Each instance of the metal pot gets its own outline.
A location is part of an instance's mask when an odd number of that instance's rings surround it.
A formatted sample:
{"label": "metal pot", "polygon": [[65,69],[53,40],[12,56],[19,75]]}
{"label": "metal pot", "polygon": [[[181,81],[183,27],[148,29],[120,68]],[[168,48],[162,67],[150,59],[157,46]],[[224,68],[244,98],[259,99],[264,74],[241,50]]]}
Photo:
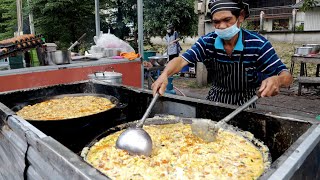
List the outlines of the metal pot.
{"label": "metal pot", "polygon": [[316,54],[319,53],[320,49],[320,44],[306,44],[302,46],[307,47],[312,47],[312,49],[310,53],[312,54]]}
{"label": "metal pot", "polygon": [[58,65],[63,64],[70,64],[71,58],[71,51],[67,50],[60,50],[56,51],[48,52],[48,56],[50,61],[53,63]]}
{"label": "metal pot", "polygon": [[300,55],[307,55],[311,53],[312,47],[299,47],[295,49],[297,50],[296,51],[295,54]]}
{"label": "metal pot", "polygon": [[102,80],[103,81],[114,84],[122,84],[122,74],[117,72],[106,71],[104,72],[96,72],[92,74],[89,74],[88,77],[90,79]]}

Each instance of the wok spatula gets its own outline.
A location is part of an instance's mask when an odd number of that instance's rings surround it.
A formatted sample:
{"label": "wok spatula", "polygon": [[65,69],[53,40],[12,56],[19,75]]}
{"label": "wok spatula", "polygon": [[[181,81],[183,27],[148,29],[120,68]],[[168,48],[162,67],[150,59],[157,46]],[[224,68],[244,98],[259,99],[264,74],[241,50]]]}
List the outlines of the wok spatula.
{"label": "wok spatula", "polygon": [[220,121],[217,123],[213,121],[204,119],[200,120],[193,121],[191,125],[192,133],[202,139],[206,141],[206,142],[210,142],[214,141],[217,134],[220,128],[223,128],[224,125],[234,117],[248,107],[259,99],[259,97],[260,96],[256,95],[252,97],[252,98],[242,105],[235,110]]}

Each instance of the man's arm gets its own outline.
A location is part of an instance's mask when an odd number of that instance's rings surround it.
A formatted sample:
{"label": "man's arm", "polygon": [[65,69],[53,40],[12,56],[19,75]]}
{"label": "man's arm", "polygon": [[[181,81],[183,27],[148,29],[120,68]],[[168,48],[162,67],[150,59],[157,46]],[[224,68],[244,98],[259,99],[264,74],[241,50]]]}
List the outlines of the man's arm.
{"label": "man's arm", "polygon": [[291,74],[287,71],[282,71],[279,75],[273,76],[268,78],[263,81],[259,89],[259,93],[261,94],[261,97],[268,97],[277,95],[280,91],[280,88],[283,87],[288,87],[292,84],[293,80],[293,78]]}
{"label": "man's arm", "polygon": [[172,76],[174,74],[179,72],[184,66],[188,65],[188,62],[181,57],[180,56],[171,60],[166,66],[166,67],[162,73],[159,77],[152,85],[153,94],[154,94],[158,91],[162,96],[165,92],[165,90],[168,83],[168,77]]}

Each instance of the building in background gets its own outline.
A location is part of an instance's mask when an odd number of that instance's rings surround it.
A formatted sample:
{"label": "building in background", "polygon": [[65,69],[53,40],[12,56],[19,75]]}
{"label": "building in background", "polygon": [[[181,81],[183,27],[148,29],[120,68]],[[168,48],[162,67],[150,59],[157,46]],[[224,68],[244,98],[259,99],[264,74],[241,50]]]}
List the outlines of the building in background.
{"label": "building in background", "polygon": [[[320,29],[320,1],[318,1],[316,5],[316,6],[309,10],[304,13],[305,12],[299,12],[298,10],[298,16],[296,17],[299,17],[299,14],[303,14],[304,16],[303,21],[303,25],[304,31],[319,31]],[[293,6],[294,8],[299,9],[301,8],[304,2],[304,0],[301,1],[297,3],[297,4]]]}
{"label": "building in background", "polygon": [[[250,12],[251,14],[247,21],[245,25],[246,28],[251,30],[269,32],[294,31],[320,31],[320,23],[318,23],[320,18],[320,1],[317,5],[317,7],[312,8],[312,10],[305,12],[299,11],[304,1],[302,0],[243,0],[248,3],[250,7]],[[206,34],[214,30],[211,23],[210,11],[208,8],[208,4],[210,0],[198,0],[198,12],[199,16],[203,16],[201,10],[205,2],[205,11],[206,17],[204,21],[204,28]]]}

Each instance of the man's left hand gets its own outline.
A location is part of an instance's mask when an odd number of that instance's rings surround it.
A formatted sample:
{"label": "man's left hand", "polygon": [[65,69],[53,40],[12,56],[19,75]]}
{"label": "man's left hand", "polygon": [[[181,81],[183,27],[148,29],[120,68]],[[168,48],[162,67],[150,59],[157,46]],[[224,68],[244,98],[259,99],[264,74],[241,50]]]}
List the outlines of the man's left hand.
{"label": "man's left hand", "polygon": [[263,80],[259,90],[259,95],[260,93],[261,97],[267,97],[274,96],[278,94],[279,94],[280,90],[281,82],[280,84],[279,76],[273,76]]}

